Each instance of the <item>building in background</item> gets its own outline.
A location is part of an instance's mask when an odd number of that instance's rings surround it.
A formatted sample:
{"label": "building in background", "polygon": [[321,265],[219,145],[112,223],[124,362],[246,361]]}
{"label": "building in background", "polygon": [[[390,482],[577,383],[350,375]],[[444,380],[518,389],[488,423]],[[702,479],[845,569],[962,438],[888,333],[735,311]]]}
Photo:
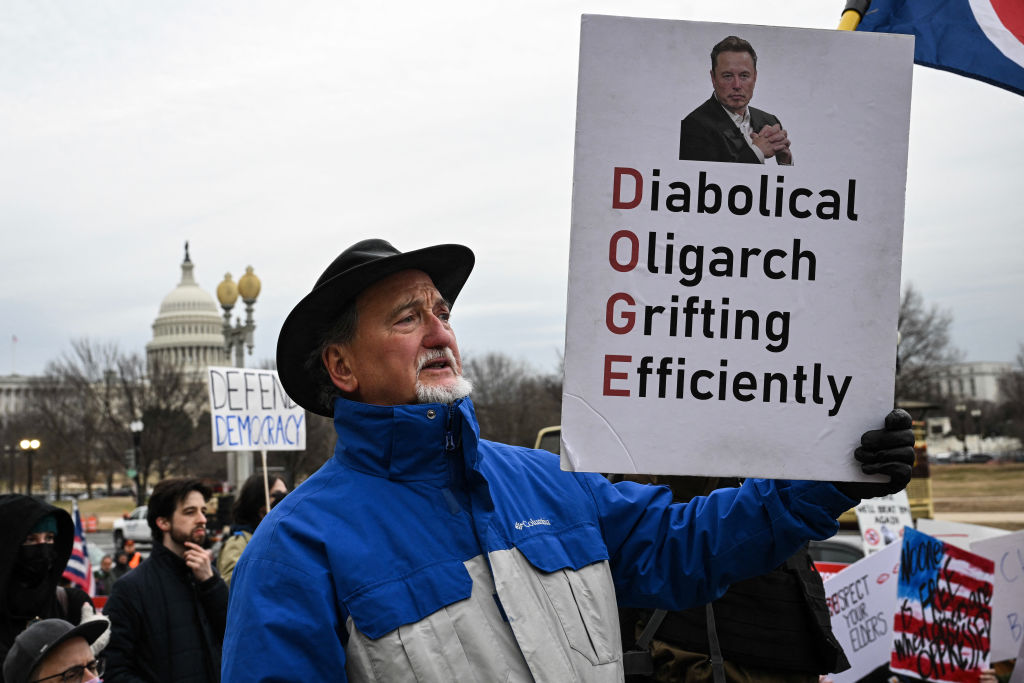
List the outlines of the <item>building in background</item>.
{"label": "building in background", "polygon": [[223,321],[214,298],[199,286],[194,277],[193,267],[186,242],[184,259],[181,265],[181,281],[163,300],[157,316],[152,324],[153,338],[146,346],[147,363],[151,364],[158,360],[174,366],[180,364],[184,370],[205,374],[207,366],[222,366],[230,364],[225,349]]}

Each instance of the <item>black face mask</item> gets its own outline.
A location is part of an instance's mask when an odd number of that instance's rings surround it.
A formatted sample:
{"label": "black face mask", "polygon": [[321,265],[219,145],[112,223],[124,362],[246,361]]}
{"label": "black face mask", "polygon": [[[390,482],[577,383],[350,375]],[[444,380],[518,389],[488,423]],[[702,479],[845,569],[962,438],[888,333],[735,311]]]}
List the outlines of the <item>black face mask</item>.
{"label": "black face mask", "polygon": [[55,544],[51,543],[41,543],[43,544],[25,545],[20,546],[13,572],[13,578],[24,585],[29,586],[37,584],[48,576],[56,563],[57,553]]}

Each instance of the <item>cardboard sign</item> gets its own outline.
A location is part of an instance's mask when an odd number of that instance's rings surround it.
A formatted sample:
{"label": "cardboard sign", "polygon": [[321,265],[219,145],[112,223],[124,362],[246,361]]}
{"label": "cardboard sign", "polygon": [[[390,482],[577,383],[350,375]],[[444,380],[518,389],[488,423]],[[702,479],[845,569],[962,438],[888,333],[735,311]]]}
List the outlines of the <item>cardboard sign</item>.
{"label": "cardboard sign", "polygon": [[892,645],[892,622],[896,604],[900,554],[900,544],[892,544],[859,561],[823,582],[834,634],[852,666],[846,671],[828,676],[836,683],[853,683],[878,667],[888,663]]}
{"label": "cardboard sign", "polygon": [[[562,424],[562,467],[576,470],[863,481],[852,454],[864,430],[881,427],[893,398],[913,44],[907,36],[585,15],[582,22],[575,155]],[[737,128],[712,131],[694,143],[682,120],[705,114],[712,91],[709,54],[713,45],[731,34],[750,41],[758,55],[751,121],[774,115],[788,134],[793,165],[732,163],[728,154],[756,156]],[[691,160],[719,142],[730,149],[715,161]],[[710,115],[725,114],[715,101]]]}
{"label": "cardboard sign", "polygon": [[982,540],[1007,535],[1011,532],[1006,530],[988,526],[943,520],[926,518],[921,517],[917,521],[916,526],[917,530],[947,543],[970,551],[973,543]]}
{"label": "cardboard sign", "polygon": [[226,367],[209,367],[209,379],[212,445],[214,451],[257,450],[272,451],[305,449],[305,411],[287,396],[275,370],[266,370]]}
{"label": "cardboard sign", "polygon": [[890,665],[891,671],[931,681],[974,681],[989,664],[993,587],[993,561],[908,528],[903,538],[898,591],[898,606],[893,628],[894,636]]}
{"label": "cardboard sign", "polygon": [[908,497],[905,490],[895,494],[872,499],[865,499],[856,508],[856,512],[865,555],[871,555],[892,544],[900,545],[905,526],[913,527],[913,521]]}
{"label": "cardboard sign", "polygon": [[974,542],[971,546],[972,551],[994,562],[994,582],[992,626],[991,659],[997,661],[1014,658],[1024,644],[1024,530],[1016,533]]}

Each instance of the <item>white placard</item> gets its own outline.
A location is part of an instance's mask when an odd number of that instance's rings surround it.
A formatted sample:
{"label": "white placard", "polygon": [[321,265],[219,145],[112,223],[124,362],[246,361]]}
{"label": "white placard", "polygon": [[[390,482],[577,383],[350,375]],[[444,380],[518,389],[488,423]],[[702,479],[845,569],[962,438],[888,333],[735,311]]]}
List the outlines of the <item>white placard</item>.
{"label": "white placard", "polygon": [[[852,454],[864,430],[879,427],[893,400],[913,43],[907,36],[585,15],[582,21],[573,196],[562,429],[563,468],[589,471],[863,480]],[[777,115],[788,132],[795,166],[679,160],[681,120],[710,98],[710,47],[731,33],[750,41],[758,53],[757,80],[751,105]]]}
{"label": "white placard", "polygon": [[214,451],[259,450],[272,451],[305,449],[305,411],[287,396],[275,370],[267,370],[227,367],[210,367],[208,376],[210,395],[212,447]]}
{"label": "white placard", "polygon": [[1024,531],[973,542],[970,551],[993,560],[995,566],[993,588],[992,613],[991,661],[998,661],[1014,658],[1024,645]]}
{"label": "white placard", "polygon": [[903,531],[906,526],[913,527],[913,519],[907,494],[905,490],[892,495],[863,500],[856,508],[858,523],[865,555],[871,555],[892,544],[899,545],[903,535]]}
{"label": "white placard", "polygon": [[970,551],[973,543],[982,540],[1007,535],[1011,532],[1006,530],[982,525],[926,518],[918,518],[916,525],[917,530],[951,545]]}
{"label": "white placard", "polygon": [[829,675],[835,683],[854,682],[889,661],[892,644],[892,624],[897,605],[897,592],[901,547],[899,542],[887,546],[878,552],[851,565],[835,576],[825,581],[824,586],[834,634],[842,647],[851,665],[850,669],[842,673]]}

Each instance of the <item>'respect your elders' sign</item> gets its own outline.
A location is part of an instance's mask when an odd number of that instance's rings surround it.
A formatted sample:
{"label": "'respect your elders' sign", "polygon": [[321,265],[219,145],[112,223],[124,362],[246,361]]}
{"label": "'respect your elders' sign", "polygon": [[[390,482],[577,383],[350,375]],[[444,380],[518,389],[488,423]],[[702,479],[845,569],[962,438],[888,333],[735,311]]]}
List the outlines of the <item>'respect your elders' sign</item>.
{"label": "'respect your elders' sign", "polygon": [[305,410],[289,398],[282,387],[276,371],[228,367],[209,367],[209,388],[210,392],[212,445],[214,451],[255,450],[271,451],[290,450],[305,450]]}
{"label": "'respect your elders' sign", "polygon": [[887,546],[878,552],[853,564],[823,582],[833,633],[844,650],[851,668],[841,673],[833,673],[828,676],[836,683],[854,683],[890,660],[893,614],[896,603],[901,544],[896,543]]}
{"label": "'respect your elders' sign", "polygon": [[[724,475],[863,481],[852,454],[864,430],[880,428],[893,403],[913,46],[910,36],[584,15],[581,32],[562,423],[562,468],[603,472]],[[754,139],[743,135],[712,95],[710,49],[730,34],[748,40],[757,53],[756,79],[748,79],[750,126],[766,138],[777,120],[788,135],[792,164],[757,163]]]}

